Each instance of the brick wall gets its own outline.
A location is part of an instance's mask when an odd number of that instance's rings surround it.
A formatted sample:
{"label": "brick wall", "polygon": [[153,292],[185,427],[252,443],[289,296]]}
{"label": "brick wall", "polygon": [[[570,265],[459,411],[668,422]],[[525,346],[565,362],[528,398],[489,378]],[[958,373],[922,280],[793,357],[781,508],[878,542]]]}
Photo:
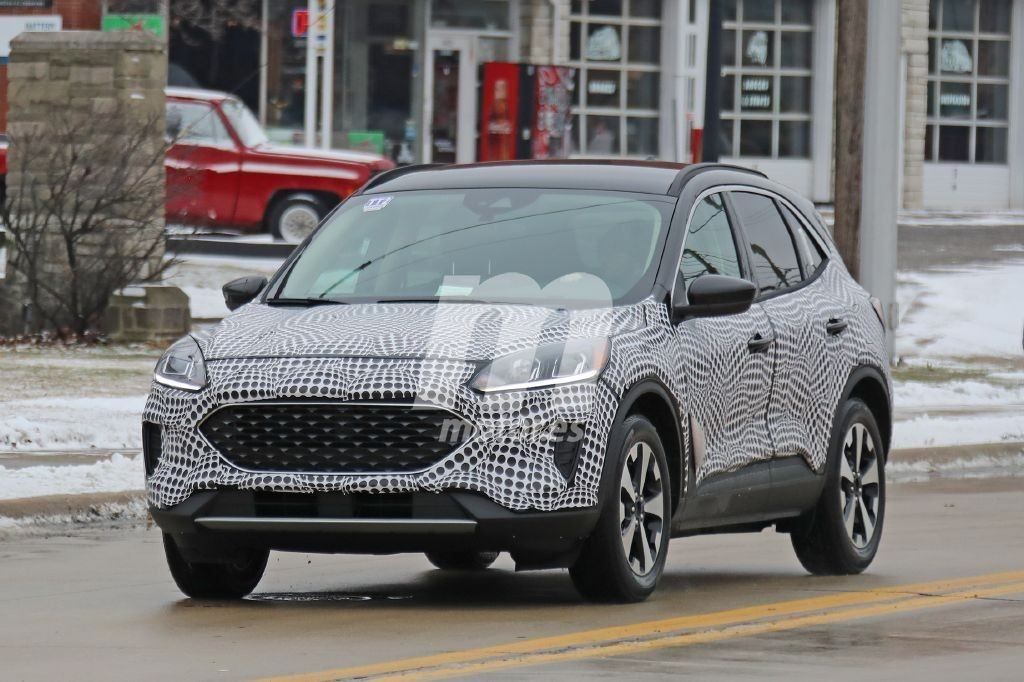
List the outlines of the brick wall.
{"label": "brick wall", "polygon": [[[36,15],[61,15],[64,30],[96,30],[100,28],[102,13],[102,0],[53,0],[51,8],[0,8],[0,16],[9,15],[23,16]],[[8,81],[7,65],[0,65],[0,131],[6,131],[7,127],[8,97],[7,99]]]}
{"label": "brick wall", "polygon": [[902,209],[921,209],[923,204],[923,172],[927,106],[928,40],[929,0],[903,0],[902,11],[902,48],[908,59],[907,72],[904,135],[904,159]]}

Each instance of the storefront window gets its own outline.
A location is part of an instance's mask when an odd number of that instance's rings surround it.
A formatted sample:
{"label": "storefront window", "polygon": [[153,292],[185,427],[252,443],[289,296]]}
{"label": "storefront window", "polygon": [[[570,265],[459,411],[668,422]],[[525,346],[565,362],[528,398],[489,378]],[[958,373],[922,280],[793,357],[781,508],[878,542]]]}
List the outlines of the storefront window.
{"label": "storefront window", "polygon": [[431,28],[473,29],[491,31],[510,31],[510,5],[509,0],[431,0]]}
{"label": "storefront window", "polygon": [[1011,0],[931,0],[929,42],[928,124],[925,154],[928,161],[1006,164],[1008,132]]}
{"label": "storefront window", "polygon": [[579,71],[579,83],[573,108],[576,153],[593,156],[656,156],[659,152],[659,133],[662,33],[662,2],[658,0],[574,0],[570,6],[570,61]]}
{"label": "storefront window", "polygon": [[721,101],[724,154],[728,156],[779,158],[809,158],[812,87],[813,0],[724,0],[722,48],[723,75]]}
{"label": "storefront window", "polygon": [[267,133],[272,140],[280,143],[299,144],[303,142],[305,119],[306,59],[306,39],[304,35],[297,35],[294,30],[293,16],[296,11],[308,9],[308,0],[267,0],[266,38],[268,47],[266,104],[265,109]]}

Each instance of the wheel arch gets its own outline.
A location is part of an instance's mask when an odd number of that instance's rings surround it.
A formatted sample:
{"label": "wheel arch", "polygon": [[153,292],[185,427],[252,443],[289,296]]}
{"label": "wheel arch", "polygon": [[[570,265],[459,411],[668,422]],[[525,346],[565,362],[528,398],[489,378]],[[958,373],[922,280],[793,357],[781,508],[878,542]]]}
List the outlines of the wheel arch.
{"label": "wheel arch", "polygon": [[884,443],[884,450],[887,457],[891,444],[893,423],[892,416],[892,402],[888,387],[888,383],[882,370],[876,367],[868,365],[857,366],[848,379],[841,398],[840,404],[851,398],[856,398],[861,400],[868,406],[875,418]]}
{"label": "wheel arch", "polygon": [[[685,471],[684,464],[686,458],[685,437],[682,431],[680,417],[681,413],[677,402],[668,389],[661,381],[653,377],[648,377],[633,385],[624,395],[620,402],[613,424],[613,430],[619,426],[630,416],[639,415],[649,419],[662,438],[668,461],[671,486],[672,514],[677,510],[683,493]],[[606,470],[611,469],[606,461]]]}

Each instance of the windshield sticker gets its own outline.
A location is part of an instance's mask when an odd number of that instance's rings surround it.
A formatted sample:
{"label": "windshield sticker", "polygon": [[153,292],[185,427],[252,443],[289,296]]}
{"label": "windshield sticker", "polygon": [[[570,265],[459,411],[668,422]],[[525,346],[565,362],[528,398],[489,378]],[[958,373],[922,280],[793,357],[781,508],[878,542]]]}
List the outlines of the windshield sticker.
{"label": "windshield sticker", "polygon": [[377,197],[369,199],[362,208],[363,212],[370,212],[379,211],[387,207],[393,199],[392,195],[383,197]]}

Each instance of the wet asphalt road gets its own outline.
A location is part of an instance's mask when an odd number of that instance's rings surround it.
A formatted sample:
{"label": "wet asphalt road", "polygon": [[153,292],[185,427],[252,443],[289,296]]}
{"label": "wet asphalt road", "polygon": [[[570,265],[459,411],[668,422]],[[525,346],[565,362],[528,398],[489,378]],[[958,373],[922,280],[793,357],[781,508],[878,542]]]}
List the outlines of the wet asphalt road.
{"label": "wet asphalt road", "polygon": [[[0,675],[1,679],[230,680],[303,673],[314,679],[391,674],[413,666],[412,679],[435,679],[463,675],[472,679],[629,679],[675,677],[698,679],[1020,679],[1024,668],[1024,479],[893,485],[880,558],[865,576],[814,579],[802,572],[785,537],[770,533],[674,540],[663,584],[649,602],[631,607],[582,604],[563,571],[514,574],[505,556],[494,569],[478,574],[448,574],[432,569],[421,556],[364,557],[272,554],[269,572],[252,598],[240,603],[201,603],[182,598],[165,570],[157,531],[139,527],[61,537],[9,539],[0,543]],[[395,660],[426,656],[434,658],[395,665]]]}

